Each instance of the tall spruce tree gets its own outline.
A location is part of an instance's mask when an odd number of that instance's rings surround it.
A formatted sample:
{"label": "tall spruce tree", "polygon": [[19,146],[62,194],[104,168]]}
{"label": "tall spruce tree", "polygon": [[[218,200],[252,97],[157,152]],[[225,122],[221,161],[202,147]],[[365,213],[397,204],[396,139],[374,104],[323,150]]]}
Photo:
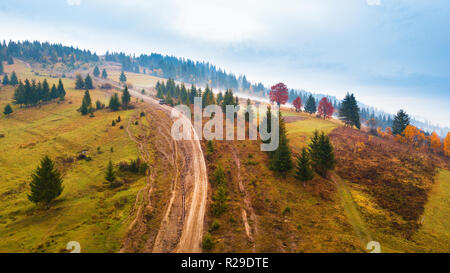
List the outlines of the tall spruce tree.
{"label": "tall spruce tree", "polygon": [[8,85],[9,83],[9,79],[7,73],[5,73],[3,78],[2,83],[4,85]]}
{"label": "tall spruce tree", "polygon": [[110,98],[109,105],[109,109],[112,111],[118,111],[120,107],[120,103],[117,93],[113,93],[115,94]]}
{"label": "tall spruce tree", "polygon": [[111,160],[109,160],[107,168],[105,174],[105,179],[109,184],[110,187],[113,187],[116,180],[116,176],[113,165]]}
{"label": "tall spruce tree", "polygon": [[65,90],[61,79],[59,79],[57,90],[57,97],[60,97],[58,98],[63,99],[65,97],[66,93],[66,91]]}
{"label": "tall spruce tree", "polygon": [[392,123],[392,132],[394,135],[401,134],[410,123],[410,118],[408,114],[402,109],[398,111]]}
{"label": "tall spruce tree", "polygon": [[339,111],[339,115],[340,119],[344,121],[345,125],[350,127],[354,126],[360,129],[361,124],[360,123],[360,119],[359,112],[360,110],[357,104],[357,102],[354,96],[354,94],[351,94],[347,93],[341,104]]}
{"label": "tall spruce tree", "polygon": [[91,98],[89,92],[89,90],[86,90],[82,101],[82,104],[79,110],[83,116],[84,115],[88,114],[91,111],[92,107],[92,103]]}
{"label": "tall spruce tree", "polygon": [[129,104],[131,99],[131,95],[130,94],[127,86],[125,86],[125,87],[122,94],[122,105],[124,109],[128,109]]}
{"label": "tall spruce tree", "polygon": [[30,184],[30,193],[27,198],[32,202],[38,204],[42,204],[48,208],[52,200],[56,198],[62,193],[63,189],[62,185],[63,181],[62,177],[60,173],[56,168],[53,161],[47,156],[44,156],[41,160],[39,165],[32,175],[32,180]]}
{"label": "tall spruce tree", "polygon": [[311,95],[310,94],[306,102],[305,107],[305,112],[306,112],[310,114],[314,114],[317,110],[316,102],[313,96]]}
{"label": "tall spruce tree", "polygon": [[289,147],[288,140],[286,134],[285,123],[280,111],[279,116],[279,145],[277,149],[273,152],[273,156],[271,157],[270,168],[285,176],[288,171],[292,169],[293,165],[292,166],[291,152]]}
{"label": "tall spruce tree", "polygon": [[308,152],[307,152],[306,148],[303,148],[301,154],[297,156],[296,172],[295,177],[297,180],[302,181],[304,186],[306,186],[306,181],[309,181],[313,179],[314,175],[314,174]]}
{"label": "tall spruce tree", "polygon": [[119,79],[121,83],[125,83],[127,80],[127,78],[123,70],[120,75],[120,78]]}
{"label": "tall spruce tree", "polygon": [[107,79],[108,75],[105,68],[104,70],[103,68],[102,73],[102,77],[103,79]]}
{"label": "tall spruce tree", "polygon": [[92,79],[88,73],[87,76],[86,75],[84,86],[85,88],[91,90],[89,89],[93,89],[93,84]]}
{"label": "tall spruce tree", "polygon": [[85,88],[85,83],[81,75],[79,74],[76,75],[75,89],[85,89],[84,86]]}
{"label": "tall spruce tree", "polygon": [[312,166],[317,173],[323,177],[327,177],[328,170],[334,169],[335,163],[333,148],[330,141],[328,136],[321,132],[320,136],[316,129],[312,138],[311,138],[308,150],[312,164]]}
{"label": "tall spruce tree", "polygon": [[14,70],[11,75],[11,77],[9,83],[9,84],[14,86],[18,84],[18,79],[16,74]]}
{"label": "tall spruce tree", "polygon": [[95,66],[94,71],[93,69],[93,74],[95,77],[99,77],[100,73],[100,71],[98,67],[99,66]]}
{"label": "tall spruce tree", "polygon": [[57,88],[55,84],[53,84],[50,91],[50,95],[51,99],[57,98],[58,96],[58,92]]}

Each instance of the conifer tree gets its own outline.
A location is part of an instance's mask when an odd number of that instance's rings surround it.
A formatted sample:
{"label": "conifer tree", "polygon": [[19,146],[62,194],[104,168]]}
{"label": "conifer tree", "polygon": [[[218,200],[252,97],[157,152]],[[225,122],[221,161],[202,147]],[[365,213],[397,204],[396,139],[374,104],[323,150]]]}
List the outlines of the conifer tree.
{"label": "conifer tree", "polygon": [[306,102],[305,107],[305,112],[310,113],[308,114],[313,114],[317,111],[316,102],[312,95],[309,95],[309,96]]}
{"label": "conifer tree", "polygon": [[285,123],[280,111],[279,116],[279,145],[277,149],[273,153],[271,160],[271,168],[284,176],[285,176],[288,171],[292,169],[291,151],[290,150],[286,134]]}
{"label": "conifer tree", "polygon": [[127,80],[127,78],[123,70],[120,75],[120,78],[119,79],[121,83],[125,83]]}
{"label": "conifer tree", "polygon": [[4,115],[8,116],[9,115],[14,112],[13,111],[13,110],[11,106],[9,105],[11,104],[7,104],[4,108],[4,112],[3,110]]}
{"label": "conifer tree", "polygon": [[0,74],[1,76],[4,72],[4,69],[2,60],[0,58]]}
{"label": "conifer tree", "polygon": [[122,105],[124,109],[128,109],[129,104],[131,99],[131,96],[128,90],[128,88],[126,85],[125,87],[122,94]]}
{"label": "conifer tree", "polygon": [[301,154],[297,156],[296,172],[295,177],[297,180],[302,181],[304,186],[306,186],[306,181],[312,180],[313,176],[314,178],[314,173],[312,169],[311,163],[308,152],[304,147]]}
{"label": "conifer tree", "polygon": [[79,74],[76,75],[75,89],[85,89],[84,86],[85,88],[85,83],[81,75]]}
{"label": "conifer tree", "polygon": [[317,173],[323,177],[326,177],[328,170],[334,169],[335,163],[333,148],[331,144],[328,136],[326,136],[323,131],[320,135],[316,129],[309,145],[308,150],[312,164],[312,166]]}
{"label": "conifer tree", "polygon": [[44,156],[41,160],[39,165],[32,175],[32,180],[30,186],[31,191],[27,198],[32,202],[38,204],[42,204],[48,208],[52,200],[53,200],[61,194],[63,190],[62,184],[63,180],[61,174],[55,167],[54,163],[48,156]]}
{"label": "conifer tree", "polygon": [[57,90],[57,97],[60,97],[58,98],[63,99],[65,97],[66,93],[66,92],[61,79],[59,79]]}
{"label": "conifer tree", "polygon": [[91,98],[89,92],[89,90],[86,90],[82,101],[82,104],[79,110],[83,116],[87,114],[91,111],[92,105]]}
{"label": "conifer tree", "polygon": [[89,89],[93,89],[93,84],[92,79],[88,73],[87,76],[86,75],[84,86],[85,88],[91,90]]}
{"label": "conifer tree", "polygon": [[102,73],[102,77],[103,79],[107,79],[108,75],[105,68],[104,70],[103,68]]}
{"label": "conifer tree", "polygon": [[53,84],[51,89],[50,91],[50,95],[51,99],[57,98],[58,97],[58,93],[57,88],[55,85],[56,84]]}
{"label": "conifer tree", "polygon": [[93,74],[95,77],[99,77],[100,73],[100,71],[98,67],[99,66],[95,66],[94,71],[93,69]]}
{"label": "conifer tree", "polygon": [[393,135],[401,134],[406,128],[410,123],[410,119],[408,115],[403,109],[402,109],[398,111],[393,121],[392,126],[392,131]]}
{"label": "conifer tree", "polygon": [[251,101],[248,97],[247,101],[247,105],[245,114],[245,118],[246,122],[250,122],[250,116],[252,116],[254,120],[255,118],[256,120],[255,112],[254,114],[253,108],[251,104]]}
{"label": "conifer tree", "polygon": [[116,177],[113,165],[111,160],[110,159],[106,170],[105,176],[105,180],[109,183],[110,187],[113,187],[114,185],[115,180],[116,182]]}
{"label": "conifer tree", "polygon": [[110,98],[109,107],[111,111],[118,111],[120,106],[120,103],[117,93],[113,93],[115,94]]}
{"label": "conifer tree", "polygon": [[9,84],[14,86],[18,84],[18,79],[16,74],[14,70],[11,75],[11,77],[9,83]]}
{"label": "conifer tree", "polygon": [[341,104],[339,111],[339,115],[340,119],[344,121],[346,126],[350,126],[350,127],[354,126],[360,129],[361,123],[360,125],[359,106],[358,108],[357,102],[353,94],[351,94],[347,93],[344,99]]}
{"label": "conifer tree", "polygon": [[4,85],[8,85],[9,83],[9,79],[7,73],[5,73],[3,78],[2,83]]}
{"label": "conifer tree", "polygon": [[40,97],[40,99],[44,101],[48,101],[52,99],[51,97],[49,84],[48,83],[46,79],[45,78],[42,84],[42,89]]}

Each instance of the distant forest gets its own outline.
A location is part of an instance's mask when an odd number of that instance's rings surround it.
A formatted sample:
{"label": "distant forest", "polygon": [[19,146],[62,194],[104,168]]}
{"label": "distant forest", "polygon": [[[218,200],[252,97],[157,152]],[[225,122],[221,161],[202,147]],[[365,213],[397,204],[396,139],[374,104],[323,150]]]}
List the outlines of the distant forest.
{"label": "distant forest", "polygon": [[[149,55],[142,54],[137,57],[123,53],[114,53],[106,52],[104,60],[121,64],[124,71],[154,75],[160,77],[202,86],[207,84],[214,89],[232,89],[238,92],[267,99],[270,90],[261,83],[250,83],[244,74],[237,76],[207,62],[200,62],[187,59],[153,53]],[[14,57],[44,63],[62,62],[71,67],[76,62],[99,62],[101,58],[89,50],[84,50],[59,44],[52,44],[47,42],[41,43],[36,41],[8,42],[3,41],[0,45],[0,61],[5,61],[12,65]],[[369,106],[359,103],[361,111],[360,115],[362,123],[374,117],[378,126],[384,129],[391,126],[394,115],[386,113]],[[340,107],[340,102],[336,97],[323,94],[316,94],[303,90],[290,89],[288,102],[292,103],[298,95],[304,103],[311,93],[317,102],[323,97],[327,97],[336,110]],[[411,123],[428,133],[435,131],[443,137],[450,128],[442,128],[427,121],[422,121],[412,118]]]}

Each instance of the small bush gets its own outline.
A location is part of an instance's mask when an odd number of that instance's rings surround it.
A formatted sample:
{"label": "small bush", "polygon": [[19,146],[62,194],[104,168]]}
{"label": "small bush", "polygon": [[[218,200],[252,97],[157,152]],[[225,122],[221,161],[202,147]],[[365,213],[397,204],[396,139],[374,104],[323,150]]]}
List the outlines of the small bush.
{"label": "small bush", "polygon": [[124,126],[122,125],[118,128],[120,129],[124,129]]}
{"label": "small bush", "polygon": [[214,246],[214,242],[212,237],[211,234],[207,233],[207,235],[206,233],[203,239],[202,244],[203,249],[207,250],[211,250]]}
{"label": "small bush", "polygon": [[218,230],[220,227],[220,222],[219,224],[218,220],[214,220],[211,225],[209,230],[210,232]]}

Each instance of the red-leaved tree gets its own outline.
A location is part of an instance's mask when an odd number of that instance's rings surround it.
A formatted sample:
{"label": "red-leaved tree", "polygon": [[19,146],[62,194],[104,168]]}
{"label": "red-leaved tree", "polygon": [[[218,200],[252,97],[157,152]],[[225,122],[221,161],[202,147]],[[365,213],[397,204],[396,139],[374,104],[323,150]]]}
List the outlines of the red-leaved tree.
{"label": "red-leaved tree", "polygon": [[324,117],[324,119],[329,118],[331,117],[334,111],[334,108],[331,102],[330,103],[326,97],[325,97],[321,99],[321,100],[318,107],[318,113],[319,115]]}
{"label": "red-leaved tree", "polygon": [[283,83],[279,83],[271,87],[271,90],[269,94],[271,103],[272,102],[276,102],[278,105],[279,106],[286,103],[288,99],[288,90],[287,86]]}
{"label": "red-leaved tree", "polygon": [[302,101],[300,97],[297,97],[293,102],[293,106],[295,107],[296,111],[297,112],[301,111],[302,103]]}

